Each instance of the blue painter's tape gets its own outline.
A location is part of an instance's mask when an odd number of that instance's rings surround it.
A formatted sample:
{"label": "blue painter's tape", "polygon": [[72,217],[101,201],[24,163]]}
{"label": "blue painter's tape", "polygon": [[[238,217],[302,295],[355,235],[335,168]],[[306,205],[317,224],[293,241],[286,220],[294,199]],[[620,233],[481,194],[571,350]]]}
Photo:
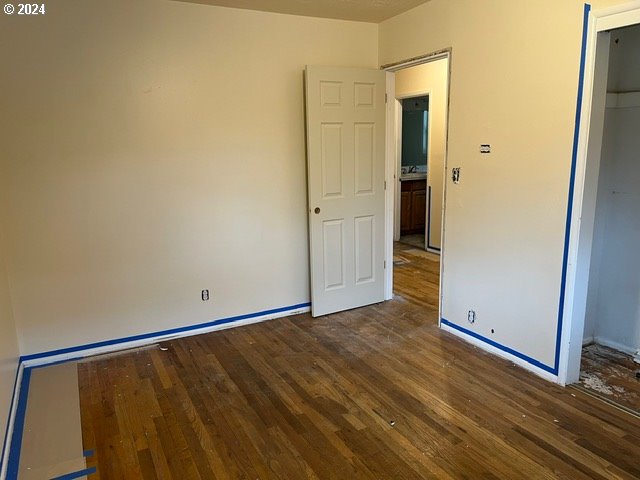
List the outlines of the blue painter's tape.
{"label": "blue painter's tape", "polygon": [[83,470],[78,471],[52,478],[51,480],[70,480],[79,478],[93,474],[97,471],[95,466],[93,467],[87,468]]}
{"label": "blue painter's tape", "polygon": [[88,449],[90,450],[84,450],[83,453],[83,457],[88,458],[88,457],[92,457],[95,453],[96,452],[92,449]]}
{"label": "blue painter's tape", "polygon": [[575,180],[581,118],[581,113],[584,85],[584,77],[587,41],[589,15],[591,6],[585,3],[583,13],[583,23],[582,40],[577,98],[571,168],[570,175],[568,199],[567,214],[565,228],[565,235],[561,281],[556,338],[556,347],[553,373],[557,375],[559,368],[559,362],[563,321],[567,278],[567,273],[570,239],[570,234],[573,210],[573,199],[575,188]]}
{"label": "blue painter's tape", "polygon": [[441,323],[470,336],[486,343],[500,350],[510,354],[527,362],[549,373],[556,374],[553,368],[537,360],[523,354],[509,347],[500,344],[477,333],[462,327],[443,318],[441,318]]}
{"label": "blue painter's tape", "polygon": [[13,434],[11,440],[11,444],[8,461],[7,476],[7,480],[15,480],[18,478],[19,464],[22,442],[24,427],[27,404],[31,373],[31,368],[25,367],[23,371],[15,419],[13,429]]}
{"label": "blue painter's tape", "polygon": [[247,319],[279,313],[302,308],[309,307],[311,304],[307,302],[294,305],[226,318],[208,322],[144,334],[92,343],[80,346],[65,348],[23,356],[20,358],[22,362],[31,360],[38,359],[64,354],[79,352],[90,349],[95,348],[114,345],[161,336],[187,332],[203,328],[227,324]]}
{"label": "blue painter's tape", "polygon": [[18,379],[20,370],[20,364],[19,364],[15,374],[14,384],[12,392],[10,405],[9,409],[9,413],[7,417],[7,423],[5,431],[5,435],[3,443],[2,452],[0,456],[0,468],[4,464],[5,456],[8,440],[10,419],[14,404],[16,391],[18,383]]}
{"label": "blue painter's tape", "polygon": [[[210,322],[145,334],[93,343],[85,345],[28,355],[20,357],[20,365],[25,361],[44,358],[62,354],[79,352],[80,353],[72,358],[30,367],[24,367],[13,428],[13,432],[9,452],[7,475],[7,480],[16,480],[18,473],[27,402],[31,373],[33,369],[56,365],[83,358],[82,351],[89,349],[104,346],[113,345],[165,335],[191,331],[207,327],[227,324],[247,319],[310,307],[311,303],[307,302],[289,306],[225,318]],[[71,473],[57,478],[62,479],[72,479],[81,477],[95,472],[95,466],[89,469]],[[2,455],[3,462],[7,444],[8,424]],[[88,457],[96,453],[92,450],[85,450],[83,456]],[[14,393],[17,386],[18,373],[14,384]]]}

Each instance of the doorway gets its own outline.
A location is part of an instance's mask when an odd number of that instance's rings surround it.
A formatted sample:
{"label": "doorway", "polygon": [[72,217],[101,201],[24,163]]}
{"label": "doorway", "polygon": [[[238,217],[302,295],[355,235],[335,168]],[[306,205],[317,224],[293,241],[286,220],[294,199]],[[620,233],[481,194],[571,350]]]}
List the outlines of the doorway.
{"label": "doorway", "polygon": [[388,143],[392,150],[388,154],[388,183],[392,184],[392,201],[387,214],[391,221],[393,264],[393,294],[438,311],[440,306],[440,281],[443,265],[441,258],[444,228],[443,213],[445,190],[445,170],[449,75],[449,52],[407,63],[388,67],[387,87],[388,103],[387,121],[390,128]]}
{"label": "doorway", "polygon": [[640,222],[637,215],[637,207],[640,203],[640,141],[637,135],[640,127],[640,9],[619,9],[594,12],[590,26],[588,50],[591,54],[585,80],[587,98],[582,110],[585,120],[580,132],[582,145],[577,158],[577,168],[575,208],[581,214],[571,226],[574,269],[567,278],[570,334],[576,348],[569,349],[566,383],[577,382],[578,388],[640,416],[640,257],[637,253],[637,246],[640,242]]}
{"label": "doorway", "polygon": [[640,243],[640,218],[637,214],[637,207],[640,203],[640,140],[637,134],[640,128],[640,24],[610,31],[600,39],[602,51],[608,47],[608,62],[605,101],[589,277],[579,384],[624,406],[636,410],[640,415],[640,378],[636,378],[636,371],[640,372],[640,364],[633,363],[634,356],[640,363],[640,257],[637,253],[637,247]]}
{"label": "doorway", "polygon": [[398,241],[404,244],[423,249],[427,249],[426,238],[427,234],[426,230],[428,213],[427,206],[427,191],[426,182],[427,176],[429,125],[429,95],[425,95],[397,100],[401,110],[399,130],[400,156],[400,231],[398,237]]}

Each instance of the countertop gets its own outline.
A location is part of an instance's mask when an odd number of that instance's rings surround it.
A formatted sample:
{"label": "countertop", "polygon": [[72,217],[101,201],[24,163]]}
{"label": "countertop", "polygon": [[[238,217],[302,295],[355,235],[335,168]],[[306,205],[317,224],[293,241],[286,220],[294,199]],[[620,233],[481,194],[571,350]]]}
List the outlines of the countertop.
{"label": "countertop", "polygon": [[400,181],[402,181],[423,180],[427,178],[427,174],[422,172],[417,172],[419,173],[413,173],[401,174],[400,179]]}

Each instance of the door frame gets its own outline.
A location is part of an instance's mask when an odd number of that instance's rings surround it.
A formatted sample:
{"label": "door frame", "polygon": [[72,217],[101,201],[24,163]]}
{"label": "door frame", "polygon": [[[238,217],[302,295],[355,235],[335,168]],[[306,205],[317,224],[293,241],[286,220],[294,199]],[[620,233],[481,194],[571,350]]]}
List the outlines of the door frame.
{"label": "door frame", "polygon": [[[393,101],[395,110],[396,128],[395,127],[396,160],[396,187],[398,186],[399,180],[401,173],[401,163],[402,121],[402,100],[427,96],[431,103],[432,89],[418,91],[409,95],[403,95],[395,97]],[[394,241],[399,240],[400,236],[401,189],[396,188],[394,209]],[[432,250],[428,247],[428,232],[430,208],[430,202],[427,194],[427,208],[425,214],[425,242],[424,249],[434,253],[439,254],[440,252]],[[431,120],[429,115],[429,120],[427,124],[427,171],[429,171],[428,164],[431,158]]]}
{"label": "door frame", "polygon": [[[393,245],[395,232],[396,202],[399,168],[397,161],[398,143],[398,113],[395,94],[395,72],[410,67],[445,59],[447,60],[447,87],[446,91],[447,99],[445,126],[445,147],[443,173],[443,190],[440,263],[438,317],[442,318],[443,283],[445,259],[444,253],[447,188],[449,120],[451,69],[452,48],[448,48],[436,52],[381,66],[386,72],[386,96],[387,100],[386,117],[386,143],[385,180],[386,189],[385,232],[385,263],[387,267],[385,271],[385,301],[393,298]],[[432,143],[429,137],[429,152]]]}
{"label": "door frame", "polygon": [[565,247],[564,263],[560,301],[560,342],[558,380],[562,385],[573,383],[579,380],[580,365],[585,319],[596,205],[597,187],[603,133],[608,69],[608,42],[609,30],[640,24],[640,1],[636,0],[625,4],[589,12],[589,6],[585,4],[585,16],[589,19],[585,25],[585,34],[583,51],[584,73],[581,79],[585,95],[579,100],[576,136],[574,140],[575,157],[572,167]]}

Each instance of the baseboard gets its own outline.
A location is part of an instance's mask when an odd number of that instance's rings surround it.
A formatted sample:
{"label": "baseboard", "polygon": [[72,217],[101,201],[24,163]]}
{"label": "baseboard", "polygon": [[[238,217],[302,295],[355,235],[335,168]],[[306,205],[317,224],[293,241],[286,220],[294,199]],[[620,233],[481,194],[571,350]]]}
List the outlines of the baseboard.
{"label": "baseboard", "polygon": [[512,354],[505,350],[505,347],[500,348],[491,344],[486,340],[471,335],[459,327],[452,326],[451,322],[442,319],[440,323],[440,328],[464,340],[469,343],[478,347],[487,352],[508,360],[517,365],[545,379],[554,383],[561,383],[558,376],[537,366],[521,354]]}
{"label": "baseboard", "polygon": [[2,448],[2,453],[0,457],[0,480],[5,480],[6,478],[11,449],[11,441],[13,437],[16,414],[18,407],[18,402],[24,369],[23,363],[19,363],[16,373],[16,377],[14,381],[13,393],[6,425],[4,442]]}
{"label": "baseboard", "polygon": [[593,344],[595,341],[594,337],[592,336],[587,337],[583,338],[582,345],[584,347]]}
{"label": "baseboard", "polygon": [[602,345],[627,354],[635,357],[639,352],[637,348],[630,347],[603,337],[595,336],[593,340],[597,344]]}
{"label": "baseboard", "polygon": [[[6,480],[10,463],[12,468],[12,480],[17,479],[22,434],[24,426],[24,412],[26,411],[27,395],[21,395],[23,390],[28,394],[29,380],[29,375],[32,369],[54,364],[76,360],[95,355],[119,351],[172,339],[197,335],[252,324],[283,317],[310,312],[310,303],[304,303],[290,306],[221,319],[206,323],[129,337],[45,352],[20,357],[6,431],[0,466],[0,480]],[[16,425],[17,417],[22,417],[20,425]],[[20,437],[13,441],[16,434]]]}
{"label": "baseboard", "polygon": [[89,356],[133,348],[168,340],[207,333],[293,315],[310,312],[310,303],[305,303],[220,319],[211,322],[121,338],[98,342],[80,346],[66,348],[23,356],[20,361],[27,367],[38,366],[80,359]]}

